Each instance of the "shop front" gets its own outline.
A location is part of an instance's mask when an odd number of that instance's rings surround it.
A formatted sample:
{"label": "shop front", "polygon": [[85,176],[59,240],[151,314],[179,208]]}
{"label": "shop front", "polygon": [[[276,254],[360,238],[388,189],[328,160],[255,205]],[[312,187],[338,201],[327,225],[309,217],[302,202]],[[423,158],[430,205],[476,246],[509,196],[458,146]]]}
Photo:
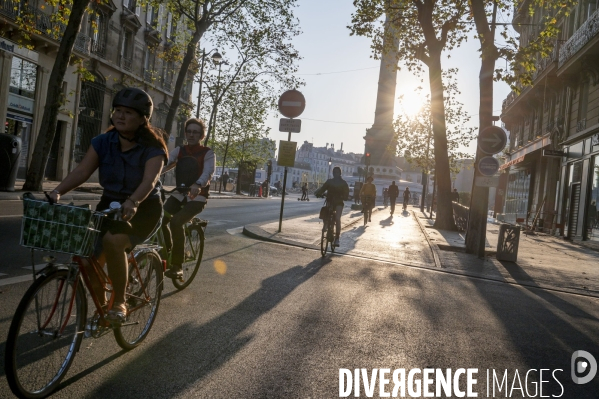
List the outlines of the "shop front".
{"label": "shop front", "polygon": [[599,132],[593,135],[564,147],[565,161],[562,170],[563,181],[561,201],[561,219],[563,223],[562,235],[566,238],[573,240],[588,240],[599,241],[598,209],[599,195]]}
{"label": "shop front", "polygon": [[30,50],[23,48],[3,38],[0,41],[0,61],[0,76],[2,80],[0,87],[0,121],[4,120],[4,128],[3,132],[20,138],[22,151],[17,176],[19,178],[25,178],[33,137],[36,92],[38,77],[38,54]]}

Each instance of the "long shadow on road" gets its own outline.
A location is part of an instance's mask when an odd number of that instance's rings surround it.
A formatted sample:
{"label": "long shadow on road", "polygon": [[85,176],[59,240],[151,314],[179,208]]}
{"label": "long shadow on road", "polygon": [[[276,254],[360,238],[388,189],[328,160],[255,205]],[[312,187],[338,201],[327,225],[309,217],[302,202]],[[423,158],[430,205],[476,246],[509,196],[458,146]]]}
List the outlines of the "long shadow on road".
{"label": "long shadow on road", "polygon": [[180,326],[168,334],[160,342],[148,347],[143,347],[144,353],[126,366],[112,378],[90,395],[96,397],[131,397],[143,395],[139,390],[140,385],[145,387],[145,392],[152,392],[152,397],[173,397],[189,388],[210,373],[216,370],[233,357],[252,340],[252,336],[241,334],[260,317],[271,310],[292,292],[318,272],[332,260],[325,258],[319,258],[304,266],[296,266],[262,281],[261,288],[230,310],[209,322],[198,327],[188,323]]}

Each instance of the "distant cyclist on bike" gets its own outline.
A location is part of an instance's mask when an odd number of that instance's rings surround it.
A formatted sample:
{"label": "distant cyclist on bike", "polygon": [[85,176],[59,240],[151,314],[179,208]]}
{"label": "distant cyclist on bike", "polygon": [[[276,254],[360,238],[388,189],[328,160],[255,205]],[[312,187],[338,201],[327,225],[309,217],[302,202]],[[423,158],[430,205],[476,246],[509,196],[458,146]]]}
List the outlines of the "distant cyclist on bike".
{"label": "distant cyclist on bike", "polygon": [[411,198],[411,193],[408,186],[406,188],[403,193],[403,210],[406,210],[409,202]]}
{"label": "distant cyclist on bike", "polygon": [[[49,195],[52,201],[57,202],[61,196],[87,181],[97,168],[99,172],[99,181],[104,190],[96,209],[101,210],[108,209],[111,202],[121,202],[122,219],[130,223],[130,227],[123,223],[104,224],[102,231],[102,249],[106,259],[108,274],[113,285],[114,299],[112,307],[105,318],[116,325],[126,320],[125,292],[128,276],[127,252],[131,251],[135,245],[142,243],[151,234],[158,223],[162,212],[162,203],[159,193],[159,175],[166,158],[167,148],[162,134],[149,123],[153,108],[152,98],[144,91],[137,88],[126,88],[119,91],[115,96],[112,103],[111,125],[105,133],[94,137],[84,158]],[[92,285],[98,296],[104,295],[96,281],[91,281]]]}
{"label": "distant cyclist on bike", "polygon": [[[328,180],[314,193],[317,198],[323,197],[326,191],[327,204],[335,206],[336,219],[335,240],[333,245],[339,246],[339,239],[341,228],[341,216],[344,205],[344,201],[348,199],[349,193],[349,187],[346,181],[340,176],[342,175],[340,167],[333,167],[333,178]],[[326,219],[323,227],[323,231],[327,231]]]}
{"label": "distant cyclist on bike", "polygon": [[171,278],[179,278],[183,276],[182,265],[184,261],[184,225],[203,210],[206,205],[209,194],[210,182],[215,169],[215,159],[214,152],[208,147],[202,145],[206,130],[204,122],[200,119],[190,118],[185,123],[185,136],[187,141],[186,145],[177,147],[170,152],[168,163],[163,169],[163,173],[175,167],[176,183],[177,187],[185,186],[187,188],[174,193],[169,197],[164,206],[165,213],[162,225],[167,251],[171,251],[171,268],[165,272],[165,276]]}
{"label": "distant cyclist on bike", "polygon": [[372,183],[374,177],[370,176],[366,179],[366,183],[362,187],[360,194],[361,202],[362,202],[365,221],[371,222],[371,214],[375,204],[376,194],[376,186]]}

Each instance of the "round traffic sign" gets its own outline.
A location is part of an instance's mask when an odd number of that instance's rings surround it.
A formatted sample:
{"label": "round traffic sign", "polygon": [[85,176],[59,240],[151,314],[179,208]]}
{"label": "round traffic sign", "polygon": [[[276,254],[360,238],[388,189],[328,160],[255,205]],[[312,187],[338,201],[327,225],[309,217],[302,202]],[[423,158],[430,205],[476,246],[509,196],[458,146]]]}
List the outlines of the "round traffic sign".
{"label": "round traffic sign", "polygon": [[484,153],[490,155],[496,154],[500,152],[505,146],[507,142],[507,136],[505,132],[501,127],[495,126],[491,126],[484,129],[479,133],[478,138],[478,148]]}
{"label": "round traffic sign", "polygon": [[280,97],[278,103],[278,107],[281,114],[289,118],[294,118],[302,114],[305,108],[305,99],[302,93],[294,89],[284,92]]}
{"label": "round traffic sign", "polygon": [[478,170],[481,175],[488,176],[492,176],[499,171],[499,162],[497,159],[490,156],[480,158],[478,165]]}

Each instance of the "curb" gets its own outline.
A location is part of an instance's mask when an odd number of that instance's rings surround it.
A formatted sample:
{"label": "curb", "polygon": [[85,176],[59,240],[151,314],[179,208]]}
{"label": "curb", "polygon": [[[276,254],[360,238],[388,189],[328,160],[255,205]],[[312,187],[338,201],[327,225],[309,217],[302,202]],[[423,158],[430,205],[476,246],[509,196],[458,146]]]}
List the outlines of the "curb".
{"label": "curb", "polygon": [[439,251],[439,247],[434,242],[433,244],[426,231],[424,226],[414,211],[415,210],[412,210],[412,214],[413,216],[416,220],[422,232],[425,237],[433,255],[435,266],[439,268],[443,268],[441,263],[440,258],[438,251]]}
{"label": "curb", "polygon": [[[247,236],[251,238],[267,242],[278,243],[284,244],[297,247],[308,249],[320,250],[320,247],[312,244],[306,244],[291,240],[283,238],[271,238],[278,233],[270,233],[261,228],[260,225],[248,225],[243,227],[242,234]],[[360,216],[341,226],[342,230],[355,224],[364,218]],[[379,210],[377,209],[373,209],[373,213]]]}

